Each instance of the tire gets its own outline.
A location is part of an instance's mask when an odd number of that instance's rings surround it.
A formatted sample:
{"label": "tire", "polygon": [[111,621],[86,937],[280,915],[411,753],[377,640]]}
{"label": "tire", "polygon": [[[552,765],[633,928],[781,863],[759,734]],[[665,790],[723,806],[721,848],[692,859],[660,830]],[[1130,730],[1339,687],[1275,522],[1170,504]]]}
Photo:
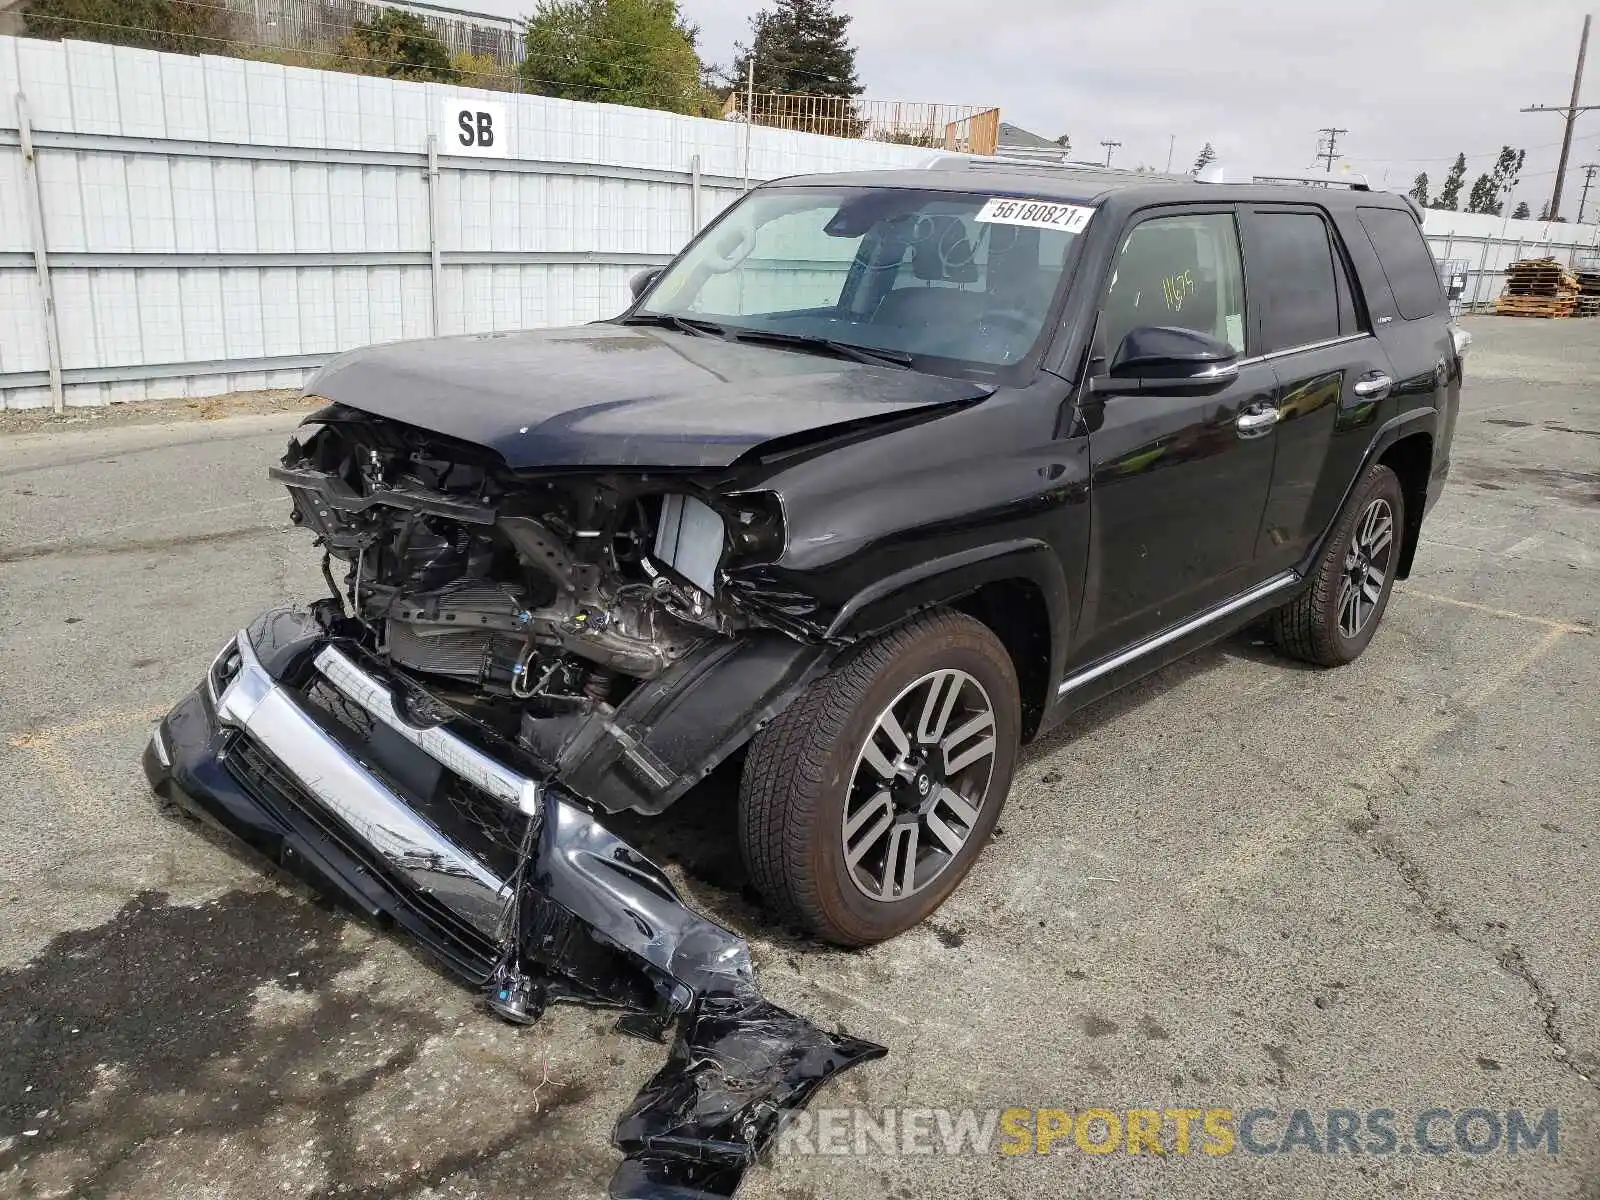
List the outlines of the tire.
{"label": "tire", "polygon": [[[989,840],[1010,786],[1020,741],[1020,704],[1015,669],[1003,645],[986,626],[963,614],[937,609],[852,650],[752,741],[744,766],[739,803],[739,838],[751,880],[781,918],[839,946],[862,946],[886,940],[920,923],[954,891]],[[993,720],[984,725],[984,705]]]}
{"label": "tire", "polygon": [[1381,621],[1391,594],[1400,557],[1405,520],[1405,497],[1395,472],[1381,464],[1374,464],[1363,476],[1344,509],[1301,593],[1272,616],[1274,641],[1284,654],[1318,665],[1330,667],[1351,663],[1365,651]]}

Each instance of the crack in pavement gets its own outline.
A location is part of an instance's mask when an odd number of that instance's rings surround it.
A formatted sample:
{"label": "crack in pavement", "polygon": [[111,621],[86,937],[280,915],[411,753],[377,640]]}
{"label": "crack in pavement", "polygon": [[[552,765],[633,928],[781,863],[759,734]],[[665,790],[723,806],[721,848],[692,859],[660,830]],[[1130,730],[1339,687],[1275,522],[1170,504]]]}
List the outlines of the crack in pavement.
{"label": "crack in pavement", "polygon": [[[1383,819],[1370,792],[1365,801],[1365,816],[1353,819],[1347,823],[1352,833],[1367,843],[1377,856],[1392,865],[1404,886],[1417,897],[1433,926],[1481,952],[1492,954],[1497,965],[1524,985],[1530,992],[1541,1017],[1542,1034],[1551,1045],[1555,1060],[1590,1087],[1600,1090],[1600,1080],[1585,1071],[1576,1061],[1561,1032],[1559,1006],[1548,986],[1538,977],[1520,945],[1507,939],[1497,949],[1463,927],[1437,895],[1436,889],[1425,870],[1411,858],[1398,843],[1395,835],[1377,833]],[[1406,791],[1401,781],[1395,779],[1396,785]]]}

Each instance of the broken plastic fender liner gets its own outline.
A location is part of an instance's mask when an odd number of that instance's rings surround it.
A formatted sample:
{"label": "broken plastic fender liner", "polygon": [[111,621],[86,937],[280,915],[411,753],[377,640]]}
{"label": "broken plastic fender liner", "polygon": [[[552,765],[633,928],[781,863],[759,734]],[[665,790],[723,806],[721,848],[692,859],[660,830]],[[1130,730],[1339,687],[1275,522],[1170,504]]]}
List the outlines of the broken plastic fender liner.
{"label": "broken plastic fender liner", "polygon": [[746,1171],[770,1143],[784,1115],[805,1105],[816,1089],[841,1070],[885,1056],[884,1046],[856,1038],[826,1033],[806,1019],[759,998],[706,995],[682,1019],[667,1063],[644,1087],[614,1128],[613,1142],[626,1156],[613,1178],[609,1192],[613,1200],[685,1200],[732,1196]]}

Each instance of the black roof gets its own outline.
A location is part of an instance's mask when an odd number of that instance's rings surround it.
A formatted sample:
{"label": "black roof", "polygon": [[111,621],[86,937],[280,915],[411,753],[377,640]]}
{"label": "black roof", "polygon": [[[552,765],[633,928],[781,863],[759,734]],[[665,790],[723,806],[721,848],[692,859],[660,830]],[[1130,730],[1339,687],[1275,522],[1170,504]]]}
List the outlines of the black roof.
{"label": "black roof", "polygon": [[1406,208],[1403,196],[1351,187],[1244,183],[1203,183],[1190,176],[1073,165],[1061,166],[1029,162],[950,156],[924,169],[897,169],[798,176],[775,180],[765,186],[801,186],[812,182],[850,186],[982,192],[1096,206],[1114,192],[1135,201],[1204,203],[1208,201],[1313,202],[1330,207],[1362,205]]}

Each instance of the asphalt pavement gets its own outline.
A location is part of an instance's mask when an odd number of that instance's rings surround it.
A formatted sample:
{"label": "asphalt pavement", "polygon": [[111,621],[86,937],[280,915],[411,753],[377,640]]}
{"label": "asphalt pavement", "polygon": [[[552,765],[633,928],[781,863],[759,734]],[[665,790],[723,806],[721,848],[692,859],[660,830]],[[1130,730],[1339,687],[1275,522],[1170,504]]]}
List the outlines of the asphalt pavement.
{"label": "asphalt pavement", "polygon": [[[866,952],[838,952],[771,927],[738,866],[728,789],[713,785],[660,822],[629,822],[624,833],[665,864],[697,906],[749,937],[763,988],[774,1001],[891,1048],[818,1094],[816,1132],[752,1171],[741,1194],[755,1200],[1008,1196],[1600,1197],[1600,321],[1478,318],[1451,482],[1370,651],[1350,668],[1320,672],[1283,661],[1245,633],[1099,704],[1026,753],[997,835],[969,880],[927,926]],[[137,761],[154,719],[196,681],[222,641],[262,607],[321,594],[318,559],[266,472],[299,412],[185,413],[0,433],[0,1196],[435,1198],[600,1196],[615,1164],[610,1124],[663,1059],[664,1047],[617,1035],[607,1014],[565,1007],[529,1029],[507,1027],[397,939],[345,918],[150,800]],[[994,1122],[1012,1108],[985,1152],[928,1152],[906,1123]],[[1225,1110],[1232,1150],[1175,1149],[1173,1112]],[[1167,1123],[1163,1154],[1127,1151],[1128,1109],[1154,1109]],[[1532,1125],[1556,1113],[1534,1145],[1508,1152],[1510,1112]],[[1386,1153],[1367,1135],[1373,1110],[1392,1110],[1398,1135]],[[861,1134],[863,1117],[898,1122],[894,1146]],[[1357,1143],[1333,1136],[1331,1109],[1363,1123]],[[1086,1146],[1071,1121],[1098,1107]],[[1072,1128],[1039,1155],[1037,1133]]]}

